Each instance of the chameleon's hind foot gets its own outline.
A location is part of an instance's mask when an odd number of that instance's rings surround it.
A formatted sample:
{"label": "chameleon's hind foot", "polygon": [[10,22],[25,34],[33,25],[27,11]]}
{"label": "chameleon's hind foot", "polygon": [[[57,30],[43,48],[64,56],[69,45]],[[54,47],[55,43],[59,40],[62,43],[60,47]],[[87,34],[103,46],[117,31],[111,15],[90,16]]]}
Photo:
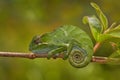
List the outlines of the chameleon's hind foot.
{"label": "chameleon's hind foot", "polygon": [[47,59],[49,59],[53,56],[49,54],[48,54],[47,57]]}
{"label": "chameleon's hind foot", "polygon": [[64,55],[63,58],[63,60],[66,60],[68,57],[68,55]]}

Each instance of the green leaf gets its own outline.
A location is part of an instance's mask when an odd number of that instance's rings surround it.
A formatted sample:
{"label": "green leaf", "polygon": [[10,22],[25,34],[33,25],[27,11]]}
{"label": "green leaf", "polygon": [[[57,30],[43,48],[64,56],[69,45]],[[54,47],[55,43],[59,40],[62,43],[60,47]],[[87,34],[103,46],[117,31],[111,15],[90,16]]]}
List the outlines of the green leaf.
{"label": "green leaf", "polygon": [[120,58],[120,49],[118,50],[117,50],[110,55],[109,57],[112,58]]}
{"label": "green leaf", "polygon": [[108,29],[110,30],[106,32],[108,33],[111,32],[120,31],[120,25],[119,25],[114,28]]}
{"label": "green leaf", "polygon": [[110,35],[106,34],[100,34],[98,42],[102,42],[109,39],[111,40],[112,37]]}
{"label": "green leaf", "polygon": [[120,25],[118,25],[118,26],[114,28],[109,30],[107,33],[108,34],[113,37],[115,38],[119,38],[120,40]]}
{"label": "green leaf", "polygon": [[105,34],[101,34],[99,40],[99,42],[106,41],[104,40],[116,42],[120,41],[120,25],[116,26],[118,27],[108,29],[106,33]]}
{"label": "green leaf", "polygon": [[115,43],[113,42],[111,42],[111,44],[113,48],[114,52],[108,57],[108,64],[118,64],[116,65],[120,64],[120,41]]}
{"label": "green leaf", "polygon": [[108,27],[108,21],[106,17],[103,12],[102,12],[100,8],[97,4],[93,3],[91,3],[91,6],[95,9],[98,16],[99,17],[102,24],[103,29],[106,30]]}
{"label": "green leaf", "polygon": [[99,36],[102,32],[103,29],[102,28],[100,22],[97,18],[96,16],[92,16],[90,17],[86,16],[84,17],[83,18],[83,22],[84,24],[88,23],[90,27],[90,29],[95,40],[98,41],[99,40]]}
{"label": "green leaf", "polygon": [[116,42],[118,43],[112,43],[113,48],[116,49],[109,57],[112,58],[120,58],[120,42]]}

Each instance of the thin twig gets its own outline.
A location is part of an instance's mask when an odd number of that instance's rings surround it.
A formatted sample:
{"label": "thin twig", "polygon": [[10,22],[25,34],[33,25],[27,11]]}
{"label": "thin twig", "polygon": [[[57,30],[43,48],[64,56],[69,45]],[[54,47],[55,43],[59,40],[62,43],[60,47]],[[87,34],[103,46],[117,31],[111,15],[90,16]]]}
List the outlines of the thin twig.
{"label": "thin twig", "polygon": [[103,64],[108,63],[109,59],[110,58],[105,57],[93,56],[92,58],[92,62],[95,62]]}
{"label": "thin twig", "polygon": [[93,50],[94,50],[94,53],[96,53],[96,52],[99,48],[101,45],[101,43],[99,42],[97,43],[96,43]]}
{"label": "thin twig", "polygon": [[[47,58],[47,53],[36,54],[30,53],[26,53],[12,52],[0,52],[0,57],[12,57],[25,58],[31,59],[40,58]],[[111,60],[111,61],[115,61],[116,59],[104,57],[93,56],[91,62],[95,62],[100,63],[102,64],[107,63]],[[62,53],[61,55],[55,56],[53,56],[54,59],[59,58],[63,58],[63,57]]]}

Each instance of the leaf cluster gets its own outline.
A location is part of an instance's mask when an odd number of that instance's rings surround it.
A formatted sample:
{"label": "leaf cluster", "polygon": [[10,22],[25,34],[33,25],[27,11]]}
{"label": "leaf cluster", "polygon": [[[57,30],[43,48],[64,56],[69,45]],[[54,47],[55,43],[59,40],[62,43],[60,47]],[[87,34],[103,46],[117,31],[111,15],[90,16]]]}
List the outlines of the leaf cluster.
{"label": "leaf cluster", "polygon": [[108,57],[112,58],[115,57],[120,58],[120,25],[116,25],[115,21],[110,27],[108,24],[108,20],[107,18],[98,5],[94,3],[91,3],[91,5],[95,10],[97,14],[97,17],[96,15],[88,16],[83,17],[83,23],[86,24],[88,23],[90,27],[90,29],[94,39],[95,39],[96,43],[102,43],[106,42],[111,44],[111,46],[115,48],[115,51]]}

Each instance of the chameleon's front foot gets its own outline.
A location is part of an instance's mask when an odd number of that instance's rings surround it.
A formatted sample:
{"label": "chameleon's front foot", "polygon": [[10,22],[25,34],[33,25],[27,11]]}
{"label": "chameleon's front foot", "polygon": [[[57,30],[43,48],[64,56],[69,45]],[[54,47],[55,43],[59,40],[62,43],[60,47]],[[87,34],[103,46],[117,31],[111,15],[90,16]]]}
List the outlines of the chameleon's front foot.
{"label": "chameleon's front foot", "polygon": [[67,51],[64,51],[60,54],[62,54],[62,59],[64,60],[68,59],[69,55],[68,57]]}
{"label": "chameleon's front foot", "polygon": [[53,56],[50,54],[49,54],[47,55],[47,59],[49,59]]}
{"label": "chameleon's front foot", "polygon": [[47,56],[47,59],[54,58],[54,59],[57,58],[55,57],[59,55],[49,52]]}

